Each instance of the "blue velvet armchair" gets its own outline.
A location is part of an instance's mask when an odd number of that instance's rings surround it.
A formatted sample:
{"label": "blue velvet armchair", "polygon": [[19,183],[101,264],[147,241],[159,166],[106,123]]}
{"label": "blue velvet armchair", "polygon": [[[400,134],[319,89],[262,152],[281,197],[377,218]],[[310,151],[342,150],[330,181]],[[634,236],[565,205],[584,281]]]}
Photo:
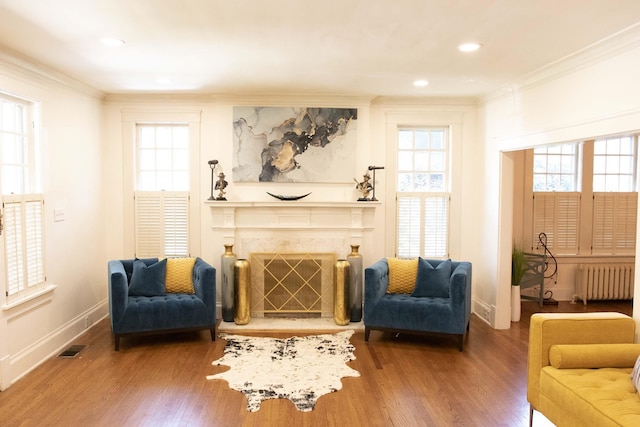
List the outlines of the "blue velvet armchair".
{"label": "blue velvet armchair", "polygon": [[[471,288],[472,268],[471,263],[451,261],[450,276],[439,296],[434,297],[412,294],[388,293],[389,277],[389,266],[386,259],[382,259],[365,269],[365,288],[364,309],[365,341],[368,341],[371,330],[376,330],[418,334],[423,333],[435,333],[454,334],[458,336],[458,349],[463,352],[464,341],[469,328],[471,305]],[[443,260],[427,260],[435,269]]]}
{"label": "blue velvet armchair", "polygon": [[[115,340],[115,350],[118,351],[121,337],[132,335],[144,335],[210,329],[212,342],[215,338],[216,312],[216,273],[214,268],[200,258],[196,258],[193,268],[193,294],[187,293],[168,293],[162,292],[158,295],[143,296],[139,295],[130,295],[130,285],[134,267],[134,259],[108,261],[109,303],[111,325]],[[141,259],[147,266],[151,266],[158,262],[158,258]]]}

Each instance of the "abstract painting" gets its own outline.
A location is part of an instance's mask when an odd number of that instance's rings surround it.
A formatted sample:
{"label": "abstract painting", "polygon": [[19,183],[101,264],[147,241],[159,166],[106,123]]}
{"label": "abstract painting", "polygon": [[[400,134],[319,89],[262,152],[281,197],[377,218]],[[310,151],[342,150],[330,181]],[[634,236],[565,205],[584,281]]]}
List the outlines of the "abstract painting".
{"label": "abstract painting", "polygon": [[355,168],[357,109],[353,108],[270,107],[233,107],[233,181],[241,182],[350,182]]}

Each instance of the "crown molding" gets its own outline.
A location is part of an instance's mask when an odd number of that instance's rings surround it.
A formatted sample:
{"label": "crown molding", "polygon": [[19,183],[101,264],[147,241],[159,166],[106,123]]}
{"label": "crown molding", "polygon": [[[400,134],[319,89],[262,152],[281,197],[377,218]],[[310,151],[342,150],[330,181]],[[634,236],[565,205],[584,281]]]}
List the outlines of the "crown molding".
{"label": "crown molding", "polygon": [[211,94],[217,103],[228,103],[236,105],[288,106],[297,105],[324,107],[323,106],[333,107],[342,105],[349,106],[353,105],[370,104],[374,98],[373,96],[362,95],[326,94],[303,93],[297,94],[269,93],[257,93],[253,94]]}
{"label": "crown molding", "polygon": [[477,98],[479,103],[483,104],[506,96],[510,96],[516,91],[531,88],[570,74],[600,62],[640,47],[640,22],[637,23],[573,53],[524,75],[510,83]]}
{"label": "crown molding", "polygon": [[274,106],[284,106],[289,107],[293,105],[318,107],[355,106],[365,104],[370,104],[373,98],[366,96],[359,96],[299,94],[292,95],[286,94],[218,94],[214,93],[208,94],[166,93],[149,93],[145,94],[135,93],[109,93],[104,98],[104,102],[126,103],[165,102],[171,103],[175,102],[203,104],[220,104]]}
{"label": "crown molding", "polygon": [[105,97],[105,93],[97,89],[82,82],[34,60],[18,52],[0,44],[0,66],[19,75],[22,80],[25,76],[34,81],[45,84],[49,84],[53,83],[63,87],[71,89],[93,98],[101,100]]}
{"label": "crown molding", "polygon": [[477,106],[478,102],[476,98],[472,97],[400,97],[384,97],[382,96],[374,98],[371,104],[376,107],[396,107],[400,106],[413,107],[448,106]]}

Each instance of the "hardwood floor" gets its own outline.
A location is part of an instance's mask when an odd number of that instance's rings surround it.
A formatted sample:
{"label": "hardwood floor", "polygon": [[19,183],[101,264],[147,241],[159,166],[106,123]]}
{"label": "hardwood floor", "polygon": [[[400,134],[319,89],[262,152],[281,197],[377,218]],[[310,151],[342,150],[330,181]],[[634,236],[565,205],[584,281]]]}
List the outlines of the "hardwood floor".
{"label": "hardwood floor", "polygon": [[[210,364],[223,355],[224,341],[211,342],[208,332],[122,339],[121,352],[115,352],[108,319],[99,322],[73,344],[88,345],[75,359],[52,358],[0,394],[0,425],[5,426],[514,426],[528,426],[529,405],[526,400],[526,365],[529,316],[536,311],[562,312],[617,311],[631,315],[631,302],[591,303],[587,306],[562,302],[557,306],[545,306],[542,310],[533,302],[522,302],[522,320],[507,330],[495,330],[473,315],[464,353],[458,351],[455,338],[443,336],[431,337],[390,334],[372,331],[369,344],[364,342],[364,332],[358,332],[350,339],[356,348],[356,360],[348,364],[362,374],[360,378],[343,378],[343,390],[321,397],[312,412],[298,412],[289,400],[266,400],[257,413],[246,412],[246,399],[240,392],[229,389],[225,381],[206,380],[204,376],[228,369]],[[548,425],[540,414],[535,413],[534,426]],[[286,338],[294,333],[267,334]]]}

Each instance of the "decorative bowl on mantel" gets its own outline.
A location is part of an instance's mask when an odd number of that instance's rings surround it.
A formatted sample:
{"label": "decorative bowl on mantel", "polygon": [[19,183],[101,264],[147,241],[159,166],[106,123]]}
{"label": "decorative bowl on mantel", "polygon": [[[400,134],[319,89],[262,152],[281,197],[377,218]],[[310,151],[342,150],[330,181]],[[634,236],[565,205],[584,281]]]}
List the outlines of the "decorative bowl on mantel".
{"label": "decorative bowl on mantel", "polygon": [[303,195],[298,196],[282,195],[278,195],[267,192],[267,194],[273,197],[282,201],[293,201],[301,199],[311,194],[311,192]]}

